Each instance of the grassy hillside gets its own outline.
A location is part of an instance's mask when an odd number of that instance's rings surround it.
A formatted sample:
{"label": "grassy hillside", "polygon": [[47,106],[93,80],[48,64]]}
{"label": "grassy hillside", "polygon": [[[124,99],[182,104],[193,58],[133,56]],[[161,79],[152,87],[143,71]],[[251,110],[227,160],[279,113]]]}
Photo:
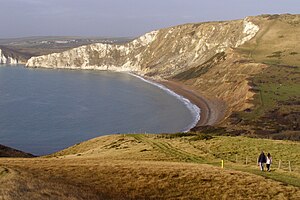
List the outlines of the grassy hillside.
{"label": "grassy hillside", "polygon": [[[215,55],[205,62],[196,67],[190,69],[173,77],[177,81],[181,82],[192,87],[204,95],[210,98],[217,98],[223,101],[228,105],[226,119],[218,125],[226,129],[225,133],[233,135],[242,134],[247,134],[253,136],[268,138],[281,139],[300,140],[300,65],[300,48],[298,44],[300,43],[300,15],[290,15],[264,15],[251,18],[251,20],[261,28],[253,39],[240,46]],[[193,129],[202,131],[203,127]]]}
{"label": "grassy hillside", "polygon": [[[273,173],[285,175],[289,170],[288,161],[291,161],[292,171],[289,175],[294,175],[299,178],[300,176],[300,159],[299,155],[300,149],[300,143],[298,142],[240,137],[212,136],[214,134],[209,134],[191,133],[165,134],[160,135],[144,134],[138,134],[100,137],[74,146],[60,152],[54,154],[46,157],[78,157],[82,156],[107,158],[111,159],[140,160],[170,161],[209,164],[219,167],[223,159],[227,168],[234,169],[243,166],[244,170],[250,172],[257,171],[257,159],[258,155],[261,151],[270,152],[273,156]],[[290,182],[290,184],[294,184],[300,187],[300,181],[295,179],[295,182]],[[279,160],[281,163],[280,169],[278,169]],[[283,183],[286,180],[282,179]]]}
{"label": "grassy hillside", "polygon": [[300,81],[299,79],[300,67],[278,66],[272,65],[261,73],[261,74],[251,79],[251,82],[253,89],[256,93],[252,102],[254,107],[243,112],[233,114],[231,118],[233,124],[238,125],[245,129],[249,129],[254,130],[254,134],[261,136],[277,139],[283,139],[300,140],[300,117]]}
{"label": "grassy hillside", "polygon": [[[58,198],[75,199],[157,199],[177,198],[182,199],[222,199],[234,198],[241,199],[296,199],[300,197],[300,160],[299,156],[300,146],[298,142],[266,140],[240,137],[204,137],[209,140],[204,140],[201,134],[188,133],[184,134],[166,135],[139,134],[106,136],[93,139],[76,145],[60,152],[42,158],[26,159],[1,159],[0,196],[4,194],[9,198],[20,199]],[[256,158],[262,149],[272,153],[274,162],[271,172],[260,172],[256,164]],[[287,165],[287,160],[291,160],[292,171],[290,172]],[[221,169],[221,159],[225,159],[225,168]],[[277,164],[279,160],[283,161],[279,170]]]}
{"label": "grassy hillside", "polygon": [[[254,134],[261,136],[277,139],[285,139],[300,140],[300,76],[300,46],[299,48],[300,39],[299,35],[300,29],[300,15],[264,16],[264,18],[268,20],[260,22],[263,29],[259,33],[256,38],[237,49],[238,52],[248,57],[255,62],[268,64],[268,67],[262,70],[262,72],[255,76],[250,78],[250,82],[251,88],[256,94],[251,102],[255,106],[250,109],[248,109],[243,112],[235,113],[232,117],[233,124],[242,126],[244,128],[254,130]],[[268,23],[271,19],[272,23]]]}
{"label": "grassy hillside", "polygon": [[272,64],[281,65],[296,66],[300,67],[300,56],[299,58],[300,49],[299,45],[300,38],[298,33],[300,32],[300,15],[264,15],[259,18],[256,18],[256,23],[262,28],[254,39],[242,46],[238,48],[240,52],[247,55],[256,62],[264,63],[272,65]]}

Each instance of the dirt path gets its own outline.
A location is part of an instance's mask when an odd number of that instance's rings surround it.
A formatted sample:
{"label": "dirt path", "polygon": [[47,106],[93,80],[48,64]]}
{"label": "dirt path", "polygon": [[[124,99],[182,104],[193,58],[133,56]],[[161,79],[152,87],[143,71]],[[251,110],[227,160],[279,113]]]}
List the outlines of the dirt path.
{"label": "dirt path", "polygon": [[189,153],[181,149],[175,147],[170,144],[170,143],[162,141],[163,140],[156,140],[150,139],[141,134],[137,135],[132,135],[132,137],[133,137],[137,140],[150,145],[155,149],[167,155],[168,156],[172,157],[179,161],[187,162],[200,163],[206,163],[204,158],[203,158],[191,153]]}

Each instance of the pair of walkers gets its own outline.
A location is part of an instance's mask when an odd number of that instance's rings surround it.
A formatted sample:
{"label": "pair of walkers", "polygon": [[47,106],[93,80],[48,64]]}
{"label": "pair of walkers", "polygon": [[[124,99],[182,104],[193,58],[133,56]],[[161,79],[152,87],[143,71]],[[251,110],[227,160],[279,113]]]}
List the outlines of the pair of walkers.
{"label": "pair of walkers", "polygon": [[269,152],[266,157],[266,155],[265,155],[263,151],[262,151],[258,158],[258,166],[259,166],[261,171],[264,171],[264,166],[266,163],[267,171],[270,171],[270,166],[272,163],[272,158]]}

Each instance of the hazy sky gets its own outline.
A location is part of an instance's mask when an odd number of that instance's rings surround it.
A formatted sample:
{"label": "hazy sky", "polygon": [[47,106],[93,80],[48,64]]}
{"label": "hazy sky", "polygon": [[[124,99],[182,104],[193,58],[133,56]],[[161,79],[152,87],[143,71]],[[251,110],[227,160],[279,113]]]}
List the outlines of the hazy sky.
{"label": "hazy sky", "polygon": [[251,15],[283,13],[299,14],[300,8],[300,0],[146,0],[45,0],[0,0],[0,16],[1,22],[0,27],[0,38],[31,36],[63,36],[67,35],[74,36],[137,36],[149,31],[161,28],[189,22],[198,22],[219,20],[238,19]]}

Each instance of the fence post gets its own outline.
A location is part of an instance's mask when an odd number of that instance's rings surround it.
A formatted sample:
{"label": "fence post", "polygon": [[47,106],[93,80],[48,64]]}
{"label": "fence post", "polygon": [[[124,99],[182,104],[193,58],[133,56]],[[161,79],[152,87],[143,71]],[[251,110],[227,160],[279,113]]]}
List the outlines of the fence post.
{"label": "fence post", "polygon": [[224,166],[224,160],[221,160],[221,167],[223,170]]}
{"label": "fence post", "polygon": [[248,163],[248,157],[246,155],[246,166]]}
{"label": "fence post", "polygon": [[291,172],[292,171],[291,166],[291,162],[289,161],[288,160],[289,164],[289,171]]}
{"label": "fence post", "polygon": [[238,157],[236,153],[236,163],[238,163]]}
{"label": "fence post", "polygon": [[278,167],[279,170],[281,167],[281,160],[279,160]]}

